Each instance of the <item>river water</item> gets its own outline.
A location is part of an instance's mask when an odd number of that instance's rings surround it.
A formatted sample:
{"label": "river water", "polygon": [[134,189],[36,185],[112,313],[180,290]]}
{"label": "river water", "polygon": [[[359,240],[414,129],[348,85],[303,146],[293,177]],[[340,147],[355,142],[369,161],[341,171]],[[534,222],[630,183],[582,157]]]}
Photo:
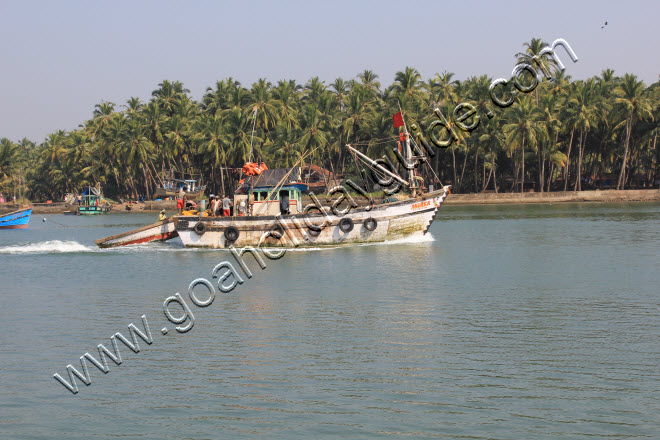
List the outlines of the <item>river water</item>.
{"label": "river water", "polygon": [[[33,215],[28,231],[0,231],[0,311],[4,328],[0,335],[0,438],[23,439],[61,438],[74,439],[356,438],[581,439],[658,439],[660,433],[660,204],[562,204],[525,206],[443,207],[425,240],[322,250],[290,251],[261,271],[251,256],[244,256],[254,276],[228,293],[217,293],[208,307],[194,306],[187,293],[190,282],[201,277],[211,280],[212,268],[224,260],[239,265],[227,250],[186,250],[176,241],[109,250],[96,249],[93,240],[155,221],[155,214],[114,214],[92,218]],[[154,343],[137,338],[140,352],[135,353],[115,337],[122,361],[120,366],[107,359],[109,371],[106,375],[88,361],[89,387],[77,380],[79,392],[75,395],[53,377],[56,372],[69,382],[66,367],[69,363],[82,372],[80,357],[87,352],[98,359],[98,343],[112,349],[111,336],[118,332],[129,338],[129,323],[144,332],[144,314]],[[181,334],[163,313],[163,302],[179,291],[194,317],[194,327]],[[168,304],[173,316],[184,314],[177,303]],[[204,287],[196,287],[197,298],[205,300]]]}

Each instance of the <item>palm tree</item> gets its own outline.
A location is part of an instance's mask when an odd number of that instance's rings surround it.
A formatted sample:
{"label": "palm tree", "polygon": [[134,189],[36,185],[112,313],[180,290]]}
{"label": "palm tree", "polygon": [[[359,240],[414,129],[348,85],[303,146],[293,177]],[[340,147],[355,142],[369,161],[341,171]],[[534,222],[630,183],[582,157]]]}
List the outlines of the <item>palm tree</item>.
{"label": "palm tree", "polygon": [[264,138],[268,138],[268,133],[274,128],[279,121],[279,113],[277,103],[273,100],[270,92],[271,84],[264,79],[260,79],[253,84],[250,93],[250,97],[246,111],[246,117],[251,118],[255,126],[260,129],[263,134]]}
{"label": "palm tree", "polygon": [[13,174],[21,159],[21,153],[19,147],[7,138],[2,138],[0,141],[0,188],[3,188],[3,192],[7,190],[8,185],[13,179]]}
{"label": "palm tree", "polygon": [[407,67],[402,71],[396,71],[393,92],[398,99],[402,108],[413,114],[419,109],[425,106],[428,96],[422,87],[422,78],[419,72],[415,69],[411,67]]}
{"label": "palm tree", "polygon": [[434,116],[426,120],[427,131],[430,137],[437,146],[439,143],[451,140],[447,146],[451,146],[452,161],[453,179],[454,191],[461,192],[462,181],[458,179],[457,175],[456,156],[456,149],[461,148],[466,152],[463,168],[465,171],[465,163],[467,160],[467,138],[471,135],[456,126],[454,119],[450,117],[454,105],[448,102],[441,106],[436,106],[434,110]]}
{"label": "palm tree", "polygon": [[339,108],[339,111],[343,111],[345,101],[347,97],[350,88],[350,84],[341,78],[336,78],[334,82],[330,86],[334,91],[332,92],[335,98]]}
{"label": "palm tree", "polygon": [[283,81],[282,79],[272,90],[272,95],[278,108],[279,116],[279,122],[289,128],[296,127],[298,126],[297,115],[299,93],[302,87],[293,80]]}
{"label": "palm tree", "polygon": [[291,128],[284,126],[280,126],[276,129],[273,142],[271,145],[271,152],[276,160],[276,163],[285,168],[289,168],[294,162],[296,157],[299,157],[302,153],[302,145],[298,142],[302,137],[299,129]]}
{"label": "palm tree", "polygon": [[577,82],[571,98],[568,102],[568,107],[572,115],[572,119],[575,129],[579,130],[579,144],[577,174],[574,189],[576,191],[581,191],[583,153],[587,135],[593,126],[603,119],[602,115],[602,111],[608,109],[608,103],[600,101],[595,81],[591,78],[585,82],[581,81]]}
{"label": "palm tree", "polygon": [[624,189],[626,176],[626,165],[629,153],[630,137],[633,126],[637,121],[644,119],[654,119],[651,110],[652,108],[648,98],[644,93],[644,83],[638,80],[635,74],[625,74],[620,84],[615,88],[614,92],[617,96],[615,102],[621,115],[626,118],[614,129],[620,128],[625,122],[625,146],[621,169],[617,184],[617,189]]}
{"label": "palm tree", "polygon": [[184,96],[190,93],[190,90],[186,89],[181,82],[177,81],[171,82],[165,79],[162,83],[158,84],[159,88],[153,91],[152,95],[159,104],[161,108],[167,115],[171,115],[175,112],[175,108],[179,105]]}
{"label": "palm tree", "polygon": [[[539,77],[543,74],[549,79],[551,76],[551,68],[557,68],[558,66],[554,58],[548,53],[540,54],[544,49],[550,45],[539,38],[532,38],[532,40],[523,44],[525,51],[516,55],[518,64],[523,63],[530,65],[537,73]],[[538,101],[538,92],[537,90],[536,95]]]}
{"label": "palm tree", "polygon": [[458,97],[455,88],[459,81],[453,80],[454,73],[444,71],[442,74],[436,74],[436,76],[428,82],[427,89],[431,96],[432,101],[440,103],[441,106],[446,102],[450,102],[454,104],[458,104]]}
{"label": "palm tree", "polygon": [[237,90],[242,89],[241,83],[230,77],[216,83],[216,88],[214,89],[208,87],[204,96],[202,99],[202,108],[206,113],[217,114],[224,110],[230,109],[231,108],[238,104],[240,106],[241,102],[237,103],[235,99]]}
{"label": "palm tree", "polygon": [[304,88],[304,93],[302,99],[302,103],[318,103],[322,96],[327,93],[327,89],[323,81],[322,81],[317,77],[312,77],[306,84]]}
{"label": "palm tree", "polygon": [[302,135],[299,141],[305,152],[315,148],[322,148],[326,146],[328,142],[327,123],[327,117],[324,117],[315,105],[311,104],[307,104],[303,109],[301,116],[301,121]]}
{"label": "palm tree", "polygon": [[366,125],[369,125],[373,116],[373,106],[369,98],[369,91],[364,85],[355,85],[350,91],[346,108],[346,119],[342,120],[343,132],[346,139],[354,138],[354,142],[359,142],[360,136],[360,129]]}
{"label": "palm tree", "polygon": [[539,110],[533,104],[529,96],[524,96],[516,99],[516,103],[509,108],[509,113],[507,117],[507,123],[504,125],[503,130],[506,137],[506,142],[509,153],[515,156],[516,149],[520,148],[521,166],[520,192],[523,192],[525,179],[525,151],[526,147],[530,147],[536,150],[539,140],[543,135],[543,131],[538,121],[540,119]]}
{"label": "palm tree", "polygon": [[356,76],[361,81],[361,85],[366,89],[370,100],[376,101],[381,92],[380,87],[382,86],[378,80],[378,75],[370,70],[365,70]]}
{"label": "palm tree", "polygon": [[[224,128],[221,140],[224,147],[226,149],[227,163],[236,164],[242,164],[248,161],[251,137],[248,121],[244,116],[240,108],[236,107],[226,111],[223,116]],[[261,142],[261,138],[256,135],[257,146]],[[261,155],[261,151],[257,150],[257,155]]]}
{"label": "palm tree", "polygon": [[559,157],[554,153],[558,152],[557,147],[560,130],[562,124],[558,117],[559,113],[559,103],[560,99],[555,95],[547,94],[541,98],[541,105],[539,109],[542,113],[540,116],[539,123],[543,131],[543,136],[541,140],[541,147],[539,150],[539,173],[538,173],[540,192],[544,192],[545,176],[545,168],[546,156],[554,154],[553,159],[556,162]]}

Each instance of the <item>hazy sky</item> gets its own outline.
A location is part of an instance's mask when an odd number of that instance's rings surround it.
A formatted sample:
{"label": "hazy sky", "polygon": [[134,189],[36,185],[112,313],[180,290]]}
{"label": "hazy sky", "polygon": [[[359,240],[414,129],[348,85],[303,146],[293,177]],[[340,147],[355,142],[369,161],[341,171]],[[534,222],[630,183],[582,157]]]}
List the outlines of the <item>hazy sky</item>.
{"label": "hazy sky", "polygon": [[294,79],[303,84],[315,75],[329,83],[338,76],[348,80],[367,68],[377,72],[382,85],[391,85],[395,72],[409,65],[418,69],[425,80],[444,70],[454,72],[459,80],[479,74],[508,78],[515,63],[514,54],[522,50],[522,44],[535,36],[549,42],[561,37],[567,40],[580,58],[574,65],[566,55],[561,55],[568,74],[577,79],[599,74],[605,68],[613,68],[617,74],[635,73],[648,84],[657,81],[660,70],[659,1],[584,1],[522,2],[436,1],[240,1],[178,2],[160,1],[55,1],[45,2],[0,0],[1,79],[0,84],[0,136],[16,141],[26,137],[38,143],[57,129],[72,130],[91,116],[95,104],[108,100],[122,106],[132,95],[146,101],[162,79],[182,81],[197,101],[217,81],[231,76],[248,87],[261,76],[276,84],[278,79]]}

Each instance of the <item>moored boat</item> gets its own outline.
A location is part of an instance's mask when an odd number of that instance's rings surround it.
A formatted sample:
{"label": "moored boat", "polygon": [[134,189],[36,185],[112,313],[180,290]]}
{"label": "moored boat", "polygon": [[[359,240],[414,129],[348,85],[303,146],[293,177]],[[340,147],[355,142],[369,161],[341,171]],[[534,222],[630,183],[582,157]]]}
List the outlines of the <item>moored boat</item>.
{"label": "moored boat", "polygon": [[126,232],[97,240],[94,242],[101,248],[107,248],[137,244],[146,243],[154,241],[165,241],[176,237],[178,234],[175,229],[173,220],[170,218]]}
{"label": "moored boat", "polygon": [[[94,187],[88,187],[83,194],[77,197],[78,201],[78,205],[75,211],[75,215],[93,215],[106,214],[111,210],[111,206],[106,199],[102,196],[100,188]],[[65,214],[70,214],[70,212],[66,212]]]}
{"label": "moored boat", "polygon": [[6,214],[0,215],[0,229],[24,229],[28,228],[28,224],[30,216],[32,211],[32,207],[29,207]]}
{"label": "moored boat", "polygon": [[78,215],[93,215],[106,214],[111,210],[110,206],[101,196],[92,194],[83,196],[82,200],[82,204],[78,207],[77,211]]}
{"label": "moored boat", "polygon": [[158,187],[155,192],[155,196],[161,198],[171,197],[176,198],[181,188],[183,187],[186,199],[197,199],[202,197],[206,188],[206,185],[197,185],[198,180],[190,179],[177,179],[171,178],[165,180],[162,186]]}

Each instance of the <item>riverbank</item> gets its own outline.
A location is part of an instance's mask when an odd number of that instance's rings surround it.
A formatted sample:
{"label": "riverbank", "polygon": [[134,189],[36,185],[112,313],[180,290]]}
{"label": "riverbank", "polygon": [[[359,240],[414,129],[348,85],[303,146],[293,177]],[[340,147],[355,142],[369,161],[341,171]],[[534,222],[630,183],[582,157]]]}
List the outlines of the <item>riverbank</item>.
{"label": "riverbank", "polygon": [[[645,190],[611,190],[551,192],[547,193],[490,193],[468,194],[451,194],[444,204],[451,205],[484,205],[507,204],[540,204],[598,202],[602,203],[625,202],[660,202],[660,189],[647,189]],[[163,209],[169,212],[176,210],[176,201],[147,201],[143,203],[124,204],[113,204],[111,213],[127,213],[159,211]],[[34,203],[33,208],[33,214],[60,214],[66,211],[75,210],[76,206],[68,206],[63,203]],[[0,213],[5,213],[20,209],[21,205],[5,204],[0,206]],[[303,206],[313,202],[306,196],[303,200]],[[362,198],[356,198],[357,202],[362,205],[364,201]]]}
{"label": "riverbank", "polygon": [[490,193],[468,194],[453,194],[448,197],[445,203],[449,205],[479,205],[502,204],[519,204],[534,203],[541,204],[593,202],[609,203],[616,202],[660,202],[660,190],[656,189],[647,189],[645,190],[610,190],[550,192],[542,193]]}

